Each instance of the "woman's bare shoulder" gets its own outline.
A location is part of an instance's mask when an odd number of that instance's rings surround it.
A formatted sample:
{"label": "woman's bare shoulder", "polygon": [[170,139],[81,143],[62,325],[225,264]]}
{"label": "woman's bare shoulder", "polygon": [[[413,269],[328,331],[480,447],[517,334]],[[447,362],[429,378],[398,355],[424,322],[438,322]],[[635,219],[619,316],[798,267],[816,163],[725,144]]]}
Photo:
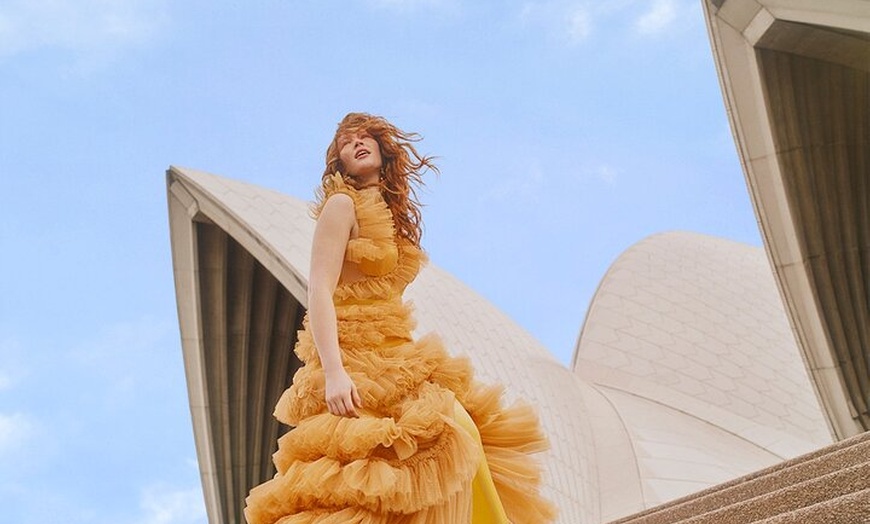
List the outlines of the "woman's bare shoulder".
{"label": "woman's bare shoulder", "polygon": [[324,219],[328,214],[338,218],[347,216],[352,217],[355,215],[354,202],[350,195],[343,193],[336,193],[329,196],[324,203],[320,215],[320,219]]}

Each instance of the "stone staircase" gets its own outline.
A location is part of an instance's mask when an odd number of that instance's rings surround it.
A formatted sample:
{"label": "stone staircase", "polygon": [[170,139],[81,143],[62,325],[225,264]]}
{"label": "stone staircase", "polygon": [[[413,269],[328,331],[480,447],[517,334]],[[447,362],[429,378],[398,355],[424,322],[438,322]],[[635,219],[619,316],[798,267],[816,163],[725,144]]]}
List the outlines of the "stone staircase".
{"label": "stone staircase", "polygon": [[731,481],[615,521],[610,524],[781,524],[870,524],[870,431],[830,446]]}

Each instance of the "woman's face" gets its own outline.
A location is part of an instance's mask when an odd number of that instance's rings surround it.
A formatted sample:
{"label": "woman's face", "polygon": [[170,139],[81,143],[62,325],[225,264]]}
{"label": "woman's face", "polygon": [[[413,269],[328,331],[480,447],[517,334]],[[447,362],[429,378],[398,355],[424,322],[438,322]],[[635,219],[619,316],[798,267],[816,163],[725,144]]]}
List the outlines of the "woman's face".
{"label": "woman's face", "polygon": [[378,142],[365,131],[356,131],[340,135],[337,144],[339,152],[339,158],[347,174],[366,184],[376,182],[379,177],[382,164],[381,152]]}

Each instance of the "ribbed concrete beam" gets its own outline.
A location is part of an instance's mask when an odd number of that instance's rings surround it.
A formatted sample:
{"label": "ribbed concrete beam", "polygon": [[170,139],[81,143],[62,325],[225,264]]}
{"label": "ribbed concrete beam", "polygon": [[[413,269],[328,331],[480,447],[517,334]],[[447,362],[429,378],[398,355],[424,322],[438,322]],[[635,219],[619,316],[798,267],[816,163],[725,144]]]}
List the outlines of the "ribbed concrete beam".
{"label": "ribbed concrete beam", "polygon": [[[268,371],[271,332],[276,320],[275,316],[278,287],[276,280],[263,271],[255,271],[253,277],[253,289],[259,291],[253,295],[248,359],[250,363],[247,367],[247,395],[250,401],[246,406],[248,411],[245,441],[250,444],[245,451],[248,467],[239,473],[246,485],[250,485],[269,472],[262,466],[270,448],[259,436],[262,427],[266,426],[269,410],[267,395],[258,395],[256,385],[265,383]],[[264,463],[269,464],[268,455]],[[290,348],[284,348],[286,353]]]}
{"label": "ribbed concrete beam", "polygon": [[207,196],[189,183],[184,183],[169,172],[169,204],[178,307],[195,439],[210,523],[243,523],[244,498],[252,487],[272,477],[275,472],[271,457],[276,449],[278,437],[286,431],[271,415],[272,408],[287,387],[300,363],[292,352],[297,331],[301,326],[304,309],[297,298],[238,240],[227,231],[242,231],[242,225],[233,223],[234,217],[211,206]]}
{"label": "ribbed concrete beam", "polygon": [[272,477],[275,472],[271,459],[277,439],[287,428],[273,422],[269,413],[300,363],[292,354],[296,329],[301,328],[301,308],[287,291],[279,292],[277,281],[237,242],[215,225],[199,222],[196,228],[199,240],[200,288],[206,381],[209,386],[211,433],[214,445],[216,470],[224,523],[243,523],[243,501],[251,488]]}
{"label": "ribbed concrete beam", "polygon": [[[215,458],[215,471],[220,492],[232,491],[232,472],[226,467],[232,462],[231,451],[228,445],[230,441],[229,406],[227,389],[228,385],[226,325],[228,304],[226,286],[227,236],[221,233],[219,229],[198,224],[197,233],[199,252],[199,288],[201,299],[202,332],[205,380],[209,400],[208,415],[212,430]],[[233,515],[233,503],[222,498],[221,514],[226,515]]]}
{"label": "ribbed concrete beam", "polygon": [[[870,398],[870,308],[870,182],[870,74],[865,70],[773,50],[759,49],[758,54],[772,126],[777,159],[781,167],[786,194],[795,219],[795,228],[805,259],[804,263],[829,342],[851,402],[852,417],[865,429],[870,429],[868,402]],[[870,68],[870,39],[865,44],[865,66]]]}
{"label": "ribbed concrete beam", "polygon": [[868,169],[870,160],[870,3],[860,0],[839,0],[821,3],[798,0],[704,0],[713,49],[727,109],[762,234],[797,339],[834,436],[840,439],[870,429],[867,407],[870,396],[868,358],[870,351],[870,254]]}

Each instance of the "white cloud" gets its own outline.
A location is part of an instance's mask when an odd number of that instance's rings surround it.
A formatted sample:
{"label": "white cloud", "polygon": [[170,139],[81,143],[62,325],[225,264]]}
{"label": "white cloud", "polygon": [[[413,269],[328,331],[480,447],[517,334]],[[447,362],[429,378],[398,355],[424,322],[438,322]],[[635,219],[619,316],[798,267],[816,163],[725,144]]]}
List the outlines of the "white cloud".
{"label": "white cloud", "polygon": [[576,171],[572,171],[574,174],[574,181],[582,184],[585,186],[592,182],[602,183],[608,186],[616,186],[620,176],[620,170],[616,167],[610,164],[601,162],[603,163],[591,163],[580,166]]}
{"label": "white cloud", "polygon": [[0,57],[42,48],[56,48],[78,52],[110,52],[127,45],[143,43],[154,39],[166,21],[165,0],[13,0],[0,5]]}
{"label": "white cloud", "polygon": [[538,200],[543,186],[544,178],[542,170],[538,166],[534,165],[527,170],[521,173],[501,179],[493,185],[492,189],[483,195],[483,200],[505,201],[510,200],[530,201],[534,202]]}
{"label": "white cloud", "polygon": [[537,4],[529,2],[525,2],[519,11],[517,17],[521,24],[525,25],[533,15],[537,7]]}
{"label": "white cloud", "polygon": [[446,114],[448,110],[437,103],[413,98],[401,98],[396,101],[395,106],[395,112],[392,114],[402,115],[403,119],[407,119],[411,121],[430,120]]}
{"label": "white cloud", "polygon": [[25,374],[25,369],[21,362],[20,356],[22,352],[19,343],[12,339],[4,339],[0,341],[0,363],[2,363],[2,367],[0,367],[0,391],[11,389],[17,385]]}
{"label": "white cloud", "polygon": [[521,27],[543,29],[548,36],[554,36],[564,44],[574,45],[586,41],[594,34],[603,34],[609,32],[620,34],[631,32],[644,36],[658,35],[684,23],[688,25],[696,23],[703,18],[695,3],[688,3],[682,0],[608,0],[604,2],[593,2],[589,0],[545,0],[524,2],[517,12],[516,19]]}
{"label": "white cloud", "polygon": [[21,444],[25,442],[31,433],[32,428],[32,424],[28,417],[20,413],[16,413],[9,415],[0,413],[0,455],[3,455],[14,450]]}
{"label": "white cloud", "polygon": [[107,402],[111,405],[122,405],[141,396],[145,387],[153,387],[160,376],[168,376],[165,371],[167,367],[181,367],[181,360],[174,338],[169,338],[174,334],[172,321],[165,319],[160,320],[149,317],[144,317],[133,321],[116,323],[100,330],[94,339],[77,345],[69,351],[69,356],[76,367],[99,377],[100,388]]}
{"label": "white cloud", "polygon": [[449,12],[456,12],[459,7],[458,0],[367,0],[367,3],[374,7],[408,12],[423,8],[431,10],[435,10]]}
{"label": "white cloud", "polygon": [[588,2],[575,2],[555,0],[541,2],[526,2],[517,13],[517,19],[522,27],[536,27],[545,30],[547,34],[553,36],[562,43],[576,44],[586,40],[592,32],[594,11]]}
{"label": "white cloud", "polygon": [[81,362],[93,364],[99,366],[108,365],[113,372],[117,370],[116,365],[135,370],[141,362],[136,361],[136,357],[148,360],[153,359],[152,351],[161,345],[164,339],[172,330],[172,322],[166,319],[158,319],[146,316],[135,320],[115,323],[107,326],[100,330],[96,339],[83,344],[73,351],[73,355]]}
{"label": "white cloud", "polygon": [[600,165],[595,171],[596,178],[610,185],[615,185],[617,178],[617,171],[612,167],[608,165]]}
{"label": "white cloud", "polygon": [[163,485],[154,485],[144,489],[140,498],[140,506],[143,512],[142,518],[136,524],[206,524],[206,513],[202,491],[199,486],[188,489],[177,489],[169,488]]}
{"label": "white cloud", "polygon": [[576,43],[585,40],[591,32],[592,28],[592,21],[591,16],[588,10],[582,7],[577,7],[568,15],[567,34],[569,40]]}
{"label": "white cloud", "polygon": [[677,6],[675,0],[653,0],[648,11],[644,13],[636,20],[635,25],[636,30],[641,34],[650,35],[659,34],[668,29],[677,18],[678,12]]}

